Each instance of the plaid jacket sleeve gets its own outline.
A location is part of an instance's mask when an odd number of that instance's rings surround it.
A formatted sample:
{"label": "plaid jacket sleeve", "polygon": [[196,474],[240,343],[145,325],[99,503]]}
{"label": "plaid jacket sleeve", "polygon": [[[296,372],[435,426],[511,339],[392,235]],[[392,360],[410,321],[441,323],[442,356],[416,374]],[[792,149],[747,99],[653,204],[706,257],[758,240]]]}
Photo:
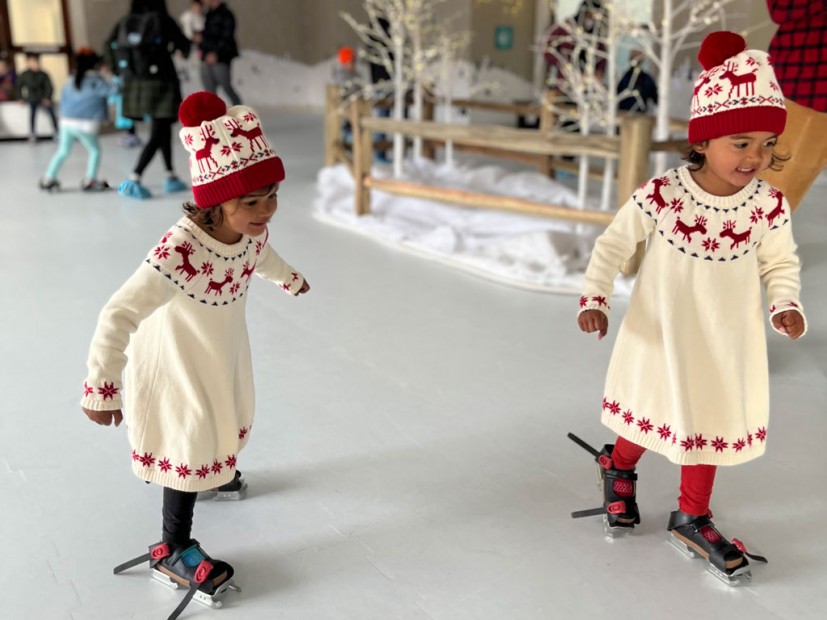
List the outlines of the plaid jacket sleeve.
{"label": "plaid jacket sleeve", "polygon": [[821,112],[827,112],[827,0],[767,0],[767,5],[772,19],[779,27],[772,40],[769,51],[780,85],[785,96],[799,104]]}

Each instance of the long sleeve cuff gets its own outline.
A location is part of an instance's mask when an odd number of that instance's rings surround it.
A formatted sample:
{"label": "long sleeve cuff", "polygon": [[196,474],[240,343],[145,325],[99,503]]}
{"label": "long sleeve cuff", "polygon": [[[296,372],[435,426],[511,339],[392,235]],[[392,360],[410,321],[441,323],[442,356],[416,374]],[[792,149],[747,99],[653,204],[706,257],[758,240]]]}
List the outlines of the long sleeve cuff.
{"label": "long sleeve cuff", "polygon": [[95,380],[91,378],[87,378],[84,382],[83,387],[83,396],[81,400],[81,407],[95,411],[109,411],[123,408],[121,395],[122,389],[122,384],[118,381]]}
{"label": "long sleeve cuff", "polygon": [[771,319],[778,314],[791,310],[794,310],[800,314],[804,322],[804,330],[801,335],[803,336],[806,334],[808,326],[806,316],[800,303],[798,300],[780,300],[771,304],[769,310],[769,315],[770,325],[774,331],[785,336],[784,332],[777,329]]}
{"label": "long sleeve cuff", "polygon": [[605,314],[608,317],[610,313],[610,305],[608,296],[595,294],[596,295],[589,295],[585,294],[580,297],[579,304],[580,307],[578,315],[587,310],[598,310]]}

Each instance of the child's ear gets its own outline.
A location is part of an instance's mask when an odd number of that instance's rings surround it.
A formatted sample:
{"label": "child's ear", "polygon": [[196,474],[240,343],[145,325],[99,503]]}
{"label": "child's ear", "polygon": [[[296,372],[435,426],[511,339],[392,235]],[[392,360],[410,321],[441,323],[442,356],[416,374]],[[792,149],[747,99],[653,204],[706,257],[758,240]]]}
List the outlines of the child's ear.
{"label": "child's ear", "polygon": [[691,149],[696,152],[702,154],[707,150],[708,146],[708,141],[703,141],[703,142],[691,144]]}

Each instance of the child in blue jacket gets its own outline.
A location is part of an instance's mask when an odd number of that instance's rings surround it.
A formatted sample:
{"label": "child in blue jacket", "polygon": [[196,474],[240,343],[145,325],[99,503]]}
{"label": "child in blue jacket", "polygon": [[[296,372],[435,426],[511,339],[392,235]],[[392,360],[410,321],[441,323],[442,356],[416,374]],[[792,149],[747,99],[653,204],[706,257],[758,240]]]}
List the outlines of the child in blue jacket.
{"label": "child in blue jacket", "polygon": [[101,155],[98,136],[102,122],[108,119],[107,99],[118,90],[98,72],[102,65],[102,58],[87,48],[81,48],[75,56],[77,72],[61,91],[61,112],[60,137],[58,151],[54,156],[44,177],[39,182],[40,189],[51,191],[59,190],[60,186],[57,175],[63,163],[70,153],[76,141],[80,141],[89,153],[86,176],[81,183],[81,190],[86,191],[104,191],[110,188],[107,182],[97,178]]}

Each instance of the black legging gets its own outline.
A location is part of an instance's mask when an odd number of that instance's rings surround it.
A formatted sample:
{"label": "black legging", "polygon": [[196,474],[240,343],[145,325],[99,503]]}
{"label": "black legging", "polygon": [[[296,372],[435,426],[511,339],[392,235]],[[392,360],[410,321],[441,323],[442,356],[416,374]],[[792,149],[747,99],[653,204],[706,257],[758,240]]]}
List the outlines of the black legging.
{"label": "black legging", "polygon": [[167,171],[171,173],[173,169],[172,160],[172,126],[176,119],[164,118],[159,119],[153,118],[151,122],[151,127],[149,139],[141,153],[137,164],[133,172],[140,176],[149,164],[158,149],[160,149],[162,154]]}
{"label": "black legging", "polygon": [[184,545],[190,540],[193,516],[197,493],[193,492],[184,492],[164,487],[163,492],[163,523],[162,540],[173,545]]}

